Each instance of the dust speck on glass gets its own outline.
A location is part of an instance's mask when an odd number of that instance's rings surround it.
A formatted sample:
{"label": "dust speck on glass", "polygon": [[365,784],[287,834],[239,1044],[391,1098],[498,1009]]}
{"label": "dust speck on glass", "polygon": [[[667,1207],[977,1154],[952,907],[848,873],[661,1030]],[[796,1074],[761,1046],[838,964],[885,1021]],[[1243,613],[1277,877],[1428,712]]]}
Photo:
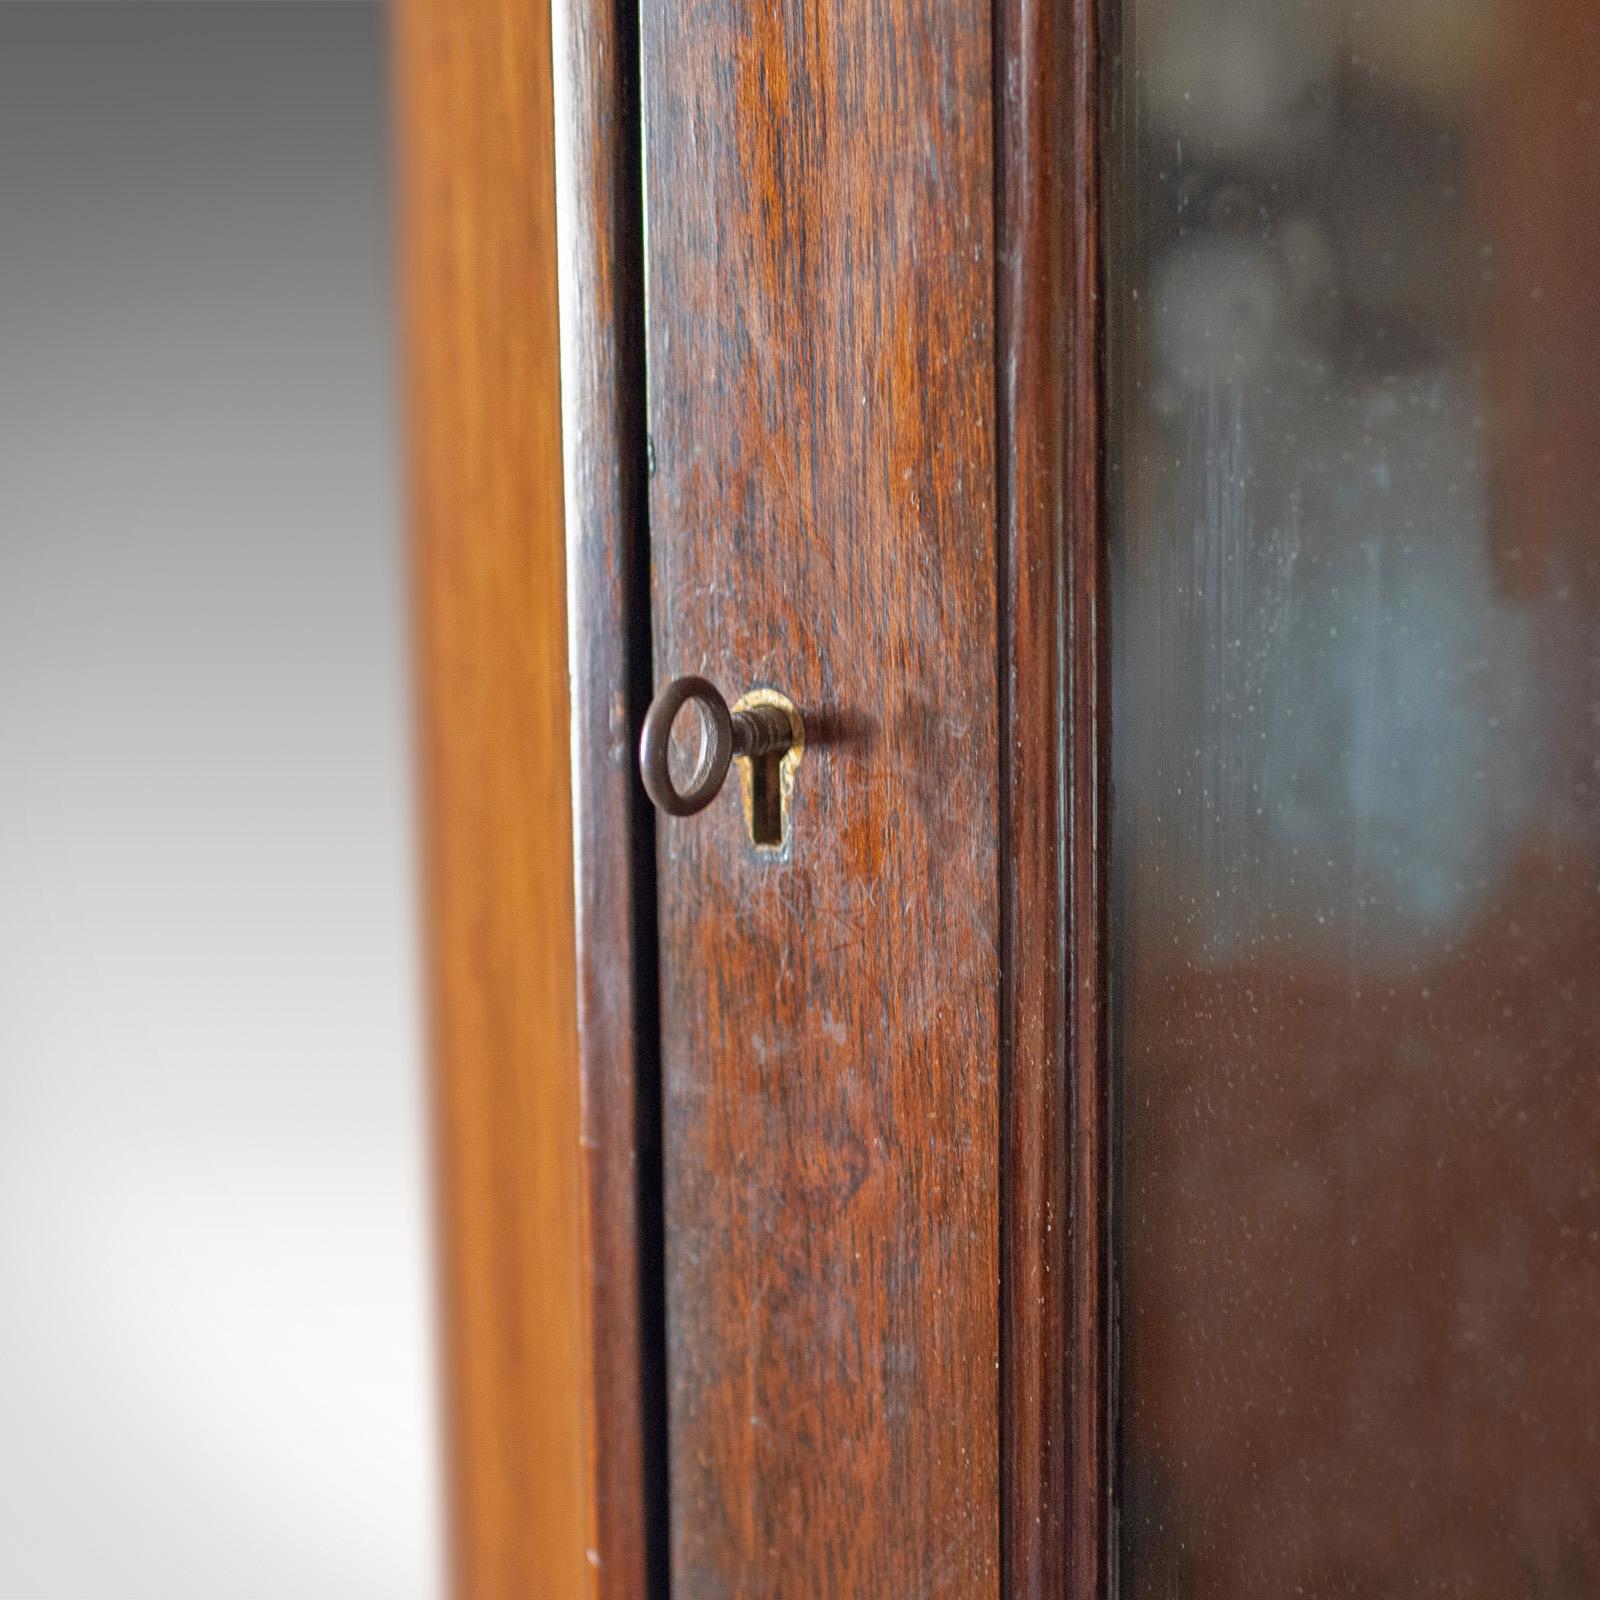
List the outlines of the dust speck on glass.
{"label": "dust speck on glass", "polygon": [[1600,8],[1581,0],[1123,0],[1115,20],[1107,133],[1113,584],[1113,954],[1119,1146],[1116,1209],[1121,1302],[1116,1528],[1124,1594],[1212,1600],[1449,1595],[1552,1600],[1600,1595],[1600,118]]}

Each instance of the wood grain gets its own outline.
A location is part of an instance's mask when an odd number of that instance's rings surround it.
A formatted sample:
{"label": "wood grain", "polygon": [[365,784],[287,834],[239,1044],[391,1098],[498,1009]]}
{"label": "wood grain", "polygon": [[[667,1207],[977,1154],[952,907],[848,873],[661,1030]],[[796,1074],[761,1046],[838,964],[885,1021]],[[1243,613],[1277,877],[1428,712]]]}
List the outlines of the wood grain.
{"label": "wood grain", "polygon": [[703,672],[732,695],[758,684],[789,692],[808,719],[787,861],[757,858],[730,795],[695,820],[661,823],[659,848],[674,1593],[701,1600],[765,1596],[995,1596],[998,1592],[998,645],[996,614],[991,36],[989,8],[972,0],[875,0],[849,9],[748,0],[672,0],[643,11],[653,557],[658,675]]}
{"label": "wood grain", "polygon": [[613,0],[557,0],[554,10],[557,199],[561,267],[562,373],[575,818],[582,1141],[589,1213],[589,1323],[592,1333],[593,1564],[601,1600],[642,1600],[665,1570],[665,1395],[660,1223],[660,1111],[656,1004],[653,830],[635,771],[633,743],[650,695],[645,457],[642,242],[638,125],[636,13]]}
{"label": "wood grain", "polygon": [[1002,1519],[1005,1595],[1025,1600],[1062,1594],[1066,1555],[1068,1402],[1065,1348],[1070,1200],[1066,1097],[1069,1044],[1066,997],[1069,964],[1064,797],[1067,791],[1066,593],[1067,589],[1066,366],[1070,326],[1067,214],[1059,165],[1066,127],[1059,9],[1014,1],[997,6],[997,51],[1012,70],[997,73],[997,282],[999,510],[1003,567],[1001,811],[1002,963]]}
{"label": "wood grain", "polygon": [[397,18],[409,382],[409,440],[428,857],[427,895],[452,1503],[453,1591],[466,1600],[590,1595],[596,1574],[588,1555],[594,1522],[587,1415],[590,1394],[579,1094],[549,14],[541,0],[404,0]]}
{"label": "wood grain", "polygon": [[1003,0],[997,10],[999,440],[1004,603],[1002,793],[1003,1000],[1003,1501],[1006,1595],[1022,1600],[1069,1595],[1089,1600],[1101,1592],[1104,1548],[1104,1162],[1105,1077],[1102,853],[1105,777],[1104,557],[1101,508],[1096,2],[1054,6]]}

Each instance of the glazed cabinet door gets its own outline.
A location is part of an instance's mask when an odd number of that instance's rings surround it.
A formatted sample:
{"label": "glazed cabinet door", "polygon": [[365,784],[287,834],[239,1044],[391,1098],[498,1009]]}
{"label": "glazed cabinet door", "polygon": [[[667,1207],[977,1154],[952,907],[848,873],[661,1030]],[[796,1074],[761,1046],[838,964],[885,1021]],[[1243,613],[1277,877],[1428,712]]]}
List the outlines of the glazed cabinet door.
{"label": "glazed cabinet door", "polygon": [[[1578,0],[660,0],[558,4],[552,105],[541,24],[519,0],[411,0],[413,70],[435,93],[415,120],[429,250],[432,641],[444,842],[438,872],[464,1397],[457,1402],[471,1594],[529,1593],[539,1552],[560,1544],[566,1593],[606,1600],[1254,1600],[1474,1596],[1575,1600],[1600,1592],[1600,1094],[1600,225],[1600,21]],[[533,716],[527,618],[560,610],[551,472],[551,315],[541,145],[555,114],[572,767],[549,649]],[[544,960],[534,902],[576,921],[576,985]],[[533,1461],[558,1449],[577,1475],[526,1521]],[[521,1264],[543,1251],[559,1293],[536,1298]],[[494,227],[459,226],[469,176]],[[538,1383],[540,1349],[573,1381]]]}

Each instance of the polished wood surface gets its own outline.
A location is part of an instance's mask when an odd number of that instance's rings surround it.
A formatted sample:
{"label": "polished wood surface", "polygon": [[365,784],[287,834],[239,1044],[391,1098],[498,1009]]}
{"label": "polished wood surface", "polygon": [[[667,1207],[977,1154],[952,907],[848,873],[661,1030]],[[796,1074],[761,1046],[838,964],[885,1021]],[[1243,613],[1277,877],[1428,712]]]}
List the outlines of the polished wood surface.
{"label": "polished wood surface", "polygon": [[1105,1235],[1106,1087],[1103,841],[1106,794],[1105,558],[1101,507],[1098,0],[1059,5],[1003,0],[998,7],[998,328],[1000,499],[1004,603],[1001,881],[1003,902],[1002,1413],[1004,1593],[1013,1600],[1091,1600],[1103,1591],[1106,1516]]}
{"label": "polished wood surface", "polygon": [[428,858],[427,891],[455,1593],[465,1600],[561,1600],[594,1592],[585,1221],[579,1090],[552,124],[551,32],[547,7],[536,0],[406,0],[397,13],[409,386],[409,438]]}
{"label": "polished wood surface", "polygon": [[635,772],[633,740],[650,695],[641,214],[638,123],[636,14],[613,0],[558,0],[554,7],[557,202],[561,264],[562,370],[575,815],[582,1146],[589,1211],[589,1315],[593,1360],[594,1579],[600,1600],[642,1600],[665,1567],[665,1412],[660,1222],[660,1104],[657,1066],[653,830]]}
{"label": "polished wood surface", "polygon": [[705,674],[731,697],[759,684],[788,692],[807,718],[787,861],[758,856],[729,795],[698,818],[658,824],[674,1593],[696,1597],[967,1597],[999,1594],[998,688],[991,21],[987,5],[879,0],[853,8],[672,0],[642,12],[656,675]]}
{"label": "polished wood surface", "polygon": [[[792,693],[809,721],[787,860],[754,855],[733,802],[660,830],[672,1379],[672,1577],[680,1594],[1092,1595],[1101,1580],[1103,1389],[1102,694],[1092,0],[1063,13],[1006,0],[992,51],[986,14],[885,4],[849,24],[713,5],[645,16],[653,412],[642,409],[643,315],[630,25],[624,8],[561,0],[554,17],[559,107],[540,21],[522,7],[409,0],[401,20],[419,581],[458,1591],[642,1597],[662,1574],[661,1385],[652,1367],[655,1167],[653,882],[631,759],[651,656],[640,608],[646,461],[653,463],[655,629],[661,676],[704,670],[731,694],[765,683]],[[565,447],[555,388],[552,207],[561,213]]]}
{"label": "polished wood surface", "polygon": [[1107,0],[1073,0],[1068,10],[1067,67],[1070,167],[1063,175],[1069,209],[1069,346],[1062,380],[1069,397],[1063,444],[1069,550],[1066,619],[1069,700],[1066,831],[1069,866],[1069,1054],[1067,1067],[1071,1205],[1065,1341],[1058,1356],[1067,1370],[1068,1409],[1066,1594],[1070,1600],[1098,1600],[1115,1582],[1107,1566],[1110,1532],[1111,1364],[1115,1296],[1109,1190],[1113,1114],[1108,937],[1110,729],[1109,577],[1105,504],[1105,327],[1102,242],[1103,67],[1110,9]]}

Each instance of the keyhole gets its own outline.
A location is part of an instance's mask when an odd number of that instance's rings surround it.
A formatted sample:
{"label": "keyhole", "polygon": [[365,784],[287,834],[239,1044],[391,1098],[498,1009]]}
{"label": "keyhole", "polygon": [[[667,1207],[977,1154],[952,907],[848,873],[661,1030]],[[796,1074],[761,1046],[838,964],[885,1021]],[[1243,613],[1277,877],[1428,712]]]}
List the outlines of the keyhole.
{"label": "keyhole", "polygon": [[795,769],[803,753],[803,724],[793,702],[777,691],[756,688],[741,698],[732,709],[736,713],[758,711],[769,717],[775,710],[788,720],[790,742],[786,748],[736,756],[745,821],[750,842],[759,851],[779,858],[787,851]]}
{"label": "keyhole", "polygon": [[781,788],[781,769],[785,753],[767,753],[750,759],[750,801],[749,826],[751,841],[759,849],[780,849],[784,842],[784,821]]}

